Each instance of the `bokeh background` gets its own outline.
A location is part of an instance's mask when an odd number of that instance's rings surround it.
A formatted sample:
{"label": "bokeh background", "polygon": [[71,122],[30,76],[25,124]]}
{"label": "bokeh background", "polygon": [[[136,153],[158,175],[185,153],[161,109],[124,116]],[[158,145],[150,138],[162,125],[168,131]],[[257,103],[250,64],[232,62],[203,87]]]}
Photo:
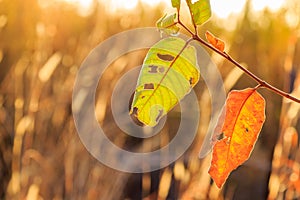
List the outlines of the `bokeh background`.
{"label": "bokeh background", "polygon": [[[207,172],[210,161],[210,155],[203,159],[199,159],[198,154],[210,120],[210,97],[203,80],[195,87],[201,111],[198,134],[193,144],[181,158],[170,166],[154,172],[142,174],[122,173],[104,166],[91,156],[81,143],[74,126],[71,108],[73,86],[76,74],[81,64],[90,51],[104,40],[117,33],[139,27],[153,27],[158,19],[166,12],[172,11],[170,1],[132,0],[128,1],[114,0],[110,1],[98,0],[0,0],[0,198],[37,200],[44,199],[113,199],[288,199],[300,199],[300,156],[298,134],[300,130],[299,110],[300,106],[266,90],[260,90],[267,102],[266,121],[250,159],[231,174],[223,189],[219,190],[211,180]],[[226,51],[255,74],[277,87],[300,97],[300,2],[296,0],[276,1],[260,0],[238,1],[229,0],[219,1],[210,1],[214,12],[211,20],[199,28],[200,37],[208,30],[226,42]],[[142,63],[146,50],[124,55],[111,64],[101,80],[96,99],[96,115],[99,122],[104,128],[109,138],[116,144],[126,149],[133,150],[144,148],[150,150],[156,149],[166,145],[176,132],[179,117],[176,108],[170,114],[163,130],[158,136],[148,140],[136,139],[122,133],[115,124],[111,113],[110,100],[115,84],[124,73]],[[257,84],[229,63],[208,50],[221,73],[227,90],[252,87]],[[182,11],[183,22],[189,23],[189,16],[185,6]],[[119,46],[112,46],[112,51]]]}

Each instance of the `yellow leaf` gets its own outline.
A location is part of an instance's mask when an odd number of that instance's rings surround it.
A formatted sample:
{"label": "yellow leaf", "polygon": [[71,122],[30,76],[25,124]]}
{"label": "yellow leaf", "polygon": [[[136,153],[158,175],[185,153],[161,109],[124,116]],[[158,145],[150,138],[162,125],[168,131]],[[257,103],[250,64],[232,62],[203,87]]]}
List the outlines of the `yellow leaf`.
{"label": "yellow leaf", "polygon": [[194,1],[190,0],[186,0],[188,6],[190,11],[193,22],[196,25],[200,25],[208,21],[211,16],[212,12],[211,11],[210,1],[208,0],[200,0]]}
{"label": "yellow leaf", "polygon": [[146,125],[154,126],[158,123],[160,118],[167,114],[185,95],[189,93],[193,86],[198,82],[200,74],[196,55],[196,51],[194,47],[186,43],[183,39],[175,37],[169,37],[160,41],[152,47],[150,49],[144,61],[139,77],[130,111],[130,114],[139,121]]}

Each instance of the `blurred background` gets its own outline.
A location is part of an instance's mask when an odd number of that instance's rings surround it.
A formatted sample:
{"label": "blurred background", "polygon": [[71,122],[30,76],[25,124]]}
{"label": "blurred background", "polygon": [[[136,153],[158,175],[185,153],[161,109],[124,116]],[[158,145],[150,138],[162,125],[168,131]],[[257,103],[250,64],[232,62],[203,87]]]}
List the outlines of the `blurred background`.
{"label": "blurred background", "polygon": [[[72,92],[76,74],[81,64],[90,51],[103,41],[116,33],[139,27],[153,27],[158,19],[166,12],[172,11],[171,4],[168,0],[114,0],[110,1],[98,0],[0,0],[0,198],[37,200],[44,199],[113,199],[288,199],[300,199],[300,168],[299,139],[300,125],[299,114],[300,106],[266,90],[260,90],[267,101],[267,119],[249,160],[231,174],[227,182],[221,190],[217,189],[207,173],[210,162],[210,155],[203,159],[197,157],[210,120],[210,97],[203,80],[195,87],[201,112],[198,132],[194,143],[180,159],[166,168],[146,174],[132,174],[116,171],[103,165],[90,155],[80,141],[75,128],[71,110]],[[300,97],[300,9],[300,2],[296,0],[275,1],[265,0],[221,1],[211,0],[213,15],[211,20],[199,28],[200,37],[208,30],[226,42],[226,50],[230,55],[264,80],[281,89]],[[126,149],[136,150],[147,141],[133,138],[122,133],[113,120],[110,105],[110,98],[116,82],[125,72],[141,64],[147,51],[138,51],[119,58],[111,65],[103,76],[96,100],[96,113],[99,123],[104,127],[109,138],[116,144]],[[233,65],[208,51],[219,68],[227,90],[254,87],[256,83],[238,70]],[[166,144],[174,135],[178,126],[178,115],[170,113],[167,123],[158,137],[147,140],[151,148],[156,149]],[[186,6],[182,10],[183,21],[189,23],[189,17]],[[119,46],[112,46],[112,51]]]}

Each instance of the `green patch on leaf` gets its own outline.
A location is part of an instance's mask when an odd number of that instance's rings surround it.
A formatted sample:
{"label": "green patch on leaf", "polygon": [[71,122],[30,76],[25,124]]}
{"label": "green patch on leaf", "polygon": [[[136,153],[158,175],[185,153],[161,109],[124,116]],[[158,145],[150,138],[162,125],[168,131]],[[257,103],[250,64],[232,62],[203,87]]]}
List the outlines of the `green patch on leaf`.
{"label": "green patch on leaf", "polygon": [[163,116],[167,114],[184,96],[190,92],[190,91],[199,80],[200,73],[197,61],[196,52],[194,47],[186,43],[183,39],[175,37],[169,37],[160,41],[150,48],[144,60],[143,65],[138,80],[130,111],[130,114],[139,121],[146,125],[155,126]]}
{"label": "green patch on leaf", "polygon": [[200,25],[206,22],[211,16],[211,12],[210,1],[208,0],[199,0],[193,3],[192,2],[191,0],[186,0],[187,3],[190,11],[191,13],[192,19],[195,25]]}

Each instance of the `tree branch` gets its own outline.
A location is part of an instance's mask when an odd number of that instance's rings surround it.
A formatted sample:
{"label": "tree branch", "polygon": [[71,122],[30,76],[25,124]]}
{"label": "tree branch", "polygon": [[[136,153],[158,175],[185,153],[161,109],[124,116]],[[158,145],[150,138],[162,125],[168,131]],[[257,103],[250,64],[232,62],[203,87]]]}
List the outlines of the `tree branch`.
{"label": "tree branch", "polygon": [[283,91],[268,83],[257,76],[247,69],[245,68],[239,63],[235,60],[228,54],[219,50],[213,46],[208,43],[198,36],[197,32],[195,33],[193,32],[180,21],[179,14],[178,16],[178,23],[187,31],[192,35],[193,40],[195,40],[207,47],[213,51],[217,53],[229,61],[240,69],[250,77],[256,81],[260,86],[261,87],[263,87],[279,95],[289,99],[295,102],[300,103],[300,99],[290,95],[290,94]]}
{"label": "tree branch", "polygon": [[243,71],[249,76],[253,79],[259,84],[263,87],[278,94],[295,102],[300,103],[300,99],[297,98],[290,95],[290,94],[283,91],[277,88],[263,80],[258,77],[250,71],[249,70],[245,68],[235,60],[229,55],[225,52],[222,52],[217,49],[208,43],[206,42],[197,35],[193,35],[193,39],[199,42],[209,48],[223,57],[239,68]]}

